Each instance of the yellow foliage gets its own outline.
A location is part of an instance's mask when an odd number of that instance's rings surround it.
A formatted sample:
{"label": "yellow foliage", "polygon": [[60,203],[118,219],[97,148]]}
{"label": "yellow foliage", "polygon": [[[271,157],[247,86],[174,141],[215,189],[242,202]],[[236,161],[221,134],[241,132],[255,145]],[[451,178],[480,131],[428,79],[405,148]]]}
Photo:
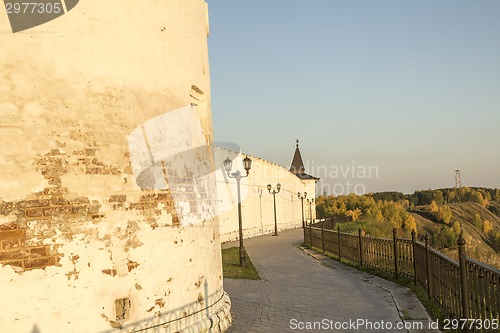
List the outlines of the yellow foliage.
{"label": "yellow foliage", "polygon": [[482,228],[483,232],[487,233],[488,234],[493,228],[493,227],[492,223],[488,220],[484,220],[483,223]]}
{"label": "yellow foliage", "polygon": [[346,214],[347,216],[351,216],[352,217],[352,221],[356,221],[361,217],[362,213],[362,211],[358,208],[357,208],[353,210],[349,210]]}
{"label": "yellow foliage", "polygon": [[452,214],[451,210],[449,206],[445,205],[438,208],[438,210],[435,215],[436,215],[437,220],[446,224],[449,224],[451,220]]}
{"label": "yellow foliage", "polygon": [[416,231],[416,221],[414,217],[410,214],[407,214],[407,215],[404,220],[403,224],[405,229],[408,230],[412,230]]}
{"label": "yellow foliage", "polygon": [[434,212],[438,212],[439,207],[438,207],[437,203],[433,200],[430,205],[430,211],[436,213]]}

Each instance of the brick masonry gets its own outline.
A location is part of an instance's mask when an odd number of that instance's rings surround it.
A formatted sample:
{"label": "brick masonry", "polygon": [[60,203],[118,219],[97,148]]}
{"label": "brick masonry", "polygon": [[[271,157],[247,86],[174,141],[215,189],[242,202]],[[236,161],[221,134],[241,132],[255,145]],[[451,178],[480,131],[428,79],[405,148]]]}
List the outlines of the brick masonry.
{"label": "brick masonry", "polygon": [[[49,245],[44,245],[44,241],[56,235],[56,228],[61,227],[57,224],[59,219],[68,219],[85,216],[92,219],[99,216],[100,205],[83,197],[70,200],[64,197],[65,190],[61,188],[47,188],[35,194],[33,199],[29,199],[16,202],[0,201],[0,215],[9,217],[16,216],[15,221],[0,225],[0,264],[15,266],[17,272],[57,265],[60,259],[60,255],[56,250],[55,244]],[[66,230],[69,234],[71,230]]]}
{"label": "brick masonry", "polygon": [[[12,202],[0,201],[0,215],[17,217],[14,221],[4,224],[0,224],[0,265],[8,265],[15,266],[18,272],[55,265],[59,263],[60,255],[55,249],[57,244],[43,245],[60,231],[71,239],[75,228],[81,219],[98,221],[105,216],[100,212],[101,204],[96,200],[90,200],[84,197],[69,199],[64,196],[67,191],[60,187],[51,187],[35,194],[35,199]],[[153,191],[140,196],[140,201],[127,203],[127,196],[119,194],[109,196],[108,204],[114,209],[126,211],[130,210],[140,211],[154,230],[158,225],[155,217],[161,216],[163,210],[172,215],[172,226],[179,226],[179,220],[175,212],[173,201],[169,190]],[[128,266],[130,271],[139,265],[131,261]]]}

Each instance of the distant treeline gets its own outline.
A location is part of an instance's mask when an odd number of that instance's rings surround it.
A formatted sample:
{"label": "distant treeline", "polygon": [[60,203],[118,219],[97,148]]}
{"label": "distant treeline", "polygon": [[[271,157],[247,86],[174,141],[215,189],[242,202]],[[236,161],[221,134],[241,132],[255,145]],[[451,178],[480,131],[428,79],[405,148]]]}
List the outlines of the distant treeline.
{"label": "distant treeline", "polygon": [[398,192],[384,192],[370,193],[368,195],[373,197],[376,201],[390,201],[399,202],[403,200],[408,200],[409,204],[414,206],[429,205],[434,201],[439,205],[450,203],[469,202],[478,203],[485,206],[487,202],[493,200],[500,201],[500,189],[483,188],[475,187],[462,187],[460,188],[430,189],[426,190],[416,191],[412,194],[405,194]]}
{"label": "distant treeline", "polygon": [[[318,218],[326,218],[334,216],[345,216],[372,236],[379,237],[390,237],[393,228],[397,228],[404,236],[408,237],[412,230],[417,230],[416,220],[410,213],[415,212],[437,223],[438,231],[431,236],[431,245],[440,248],[454,248],[462,230],[460,224],[452,219],[452,210],[448,204],[455,203],[477,203],[486,207],[491,200],[500,201],[500,189],[476,188],[461,187],[457,188],[416,191],[412,194],[405,194],[398,192],[389,192],[371,193],[360,196],[354,194],[337,196],[320,196],[316,198],[316,210]],[[496,233],[490,222],[475,215],[473,224],[488,235],[497,248],[500,248],[500,233]]]}

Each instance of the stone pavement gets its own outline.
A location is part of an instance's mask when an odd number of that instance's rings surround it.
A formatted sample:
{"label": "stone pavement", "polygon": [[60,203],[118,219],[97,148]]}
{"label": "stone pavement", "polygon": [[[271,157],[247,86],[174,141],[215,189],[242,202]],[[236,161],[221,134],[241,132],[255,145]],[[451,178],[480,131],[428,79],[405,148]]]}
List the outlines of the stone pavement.
{"label": "stone pavement", "polygon": [[[224,279],[224,288],[231,298],[232,305],[233,324],[228,333],[294,332],[440,332],[429,329],[430,319],[422,305],[409,289],[357,270],[300,247],[302,240],[302,229],[282,231],[277,237],[263,236],[245,240],[245,247],[261,276],[261,281],[230,279]],[[222,247],[237,246],[237,243],[228,243]],[[403,325],[403,329],[396,326]]]}

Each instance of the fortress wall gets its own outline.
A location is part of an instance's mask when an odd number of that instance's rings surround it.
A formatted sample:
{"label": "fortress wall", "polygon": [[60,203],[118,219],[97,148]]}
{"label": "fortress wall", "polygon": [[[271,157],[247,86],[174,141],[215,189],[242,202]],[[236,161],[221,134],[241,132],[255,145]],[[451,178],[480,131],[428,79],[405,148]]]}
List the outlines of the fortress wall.
{"label": "fortress wall", "polygon": [[[315,196],[315,181],[303,181],[284,167],[253,156],[249,156],[252,160],[252,166],[248,178],[241,179],[242,212],[243,230],[244,238],[274,233],[275,224],[274,219],[274,207],[273,196],[266,188],[267,184],[271,184],[275,190],[277,182],[281,184],[280,193],[276,194],[276,213],[278,230],[302,227],[302,204],[296,192],[308,192],[308,199]],[[226,175],[222,163],[227,157],[236,158],[233,162],[233,171],[239,170],[245,173],[242,160],[246,155],[241,155],[223,148],[217,147],[215,153],[219,206],[221,210],[219,218],[221,241],[225,242],[238,239],[238,221],[236,181]],[[315,204],[309,205],[304,199],[304,216],[306,220],[310,219],[311,207],[315,219]]]}
{"label": "fortress wall", "polygon": [[24,31],[12,33],[7,14],[0,10],[0,171],[0,332],[83,332],[132,331],[156,325],[151,331],[174,332],[206,332],[222,332],[230,323],[229,300],[223,291],[218,221],[214,217],[214,186],[205,175],[215,167],[209,148],[212,136],[207,38],[208,27],[206,2],[199,0],[167,0],[142,2],[127,0],[85,0],[57,19]]}

